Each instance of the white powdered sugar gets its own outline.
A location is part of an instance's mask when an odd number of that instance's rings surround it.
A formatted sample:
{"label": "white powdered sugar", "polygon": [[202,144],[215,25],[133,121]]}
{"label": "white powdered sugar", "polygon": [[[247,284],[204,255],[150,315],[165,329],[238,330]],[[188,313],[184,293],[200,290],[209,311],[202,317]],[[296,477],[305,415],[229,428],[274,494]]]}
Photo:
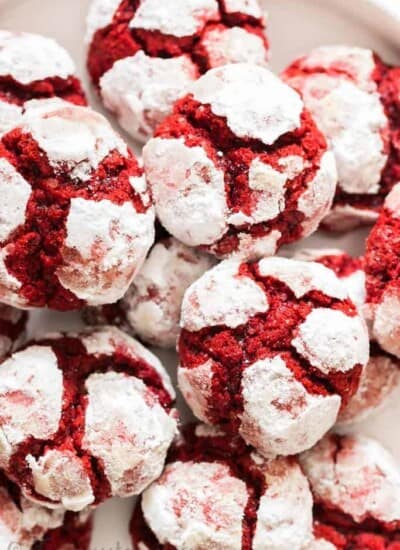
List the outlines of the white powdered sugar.
{"label": "white powdered sugar", "polygon": [[220,19],[218,2],[215,0],[165,0],[161,3],[157,0],[141,0],[133,18],[130,23],[130,27],[136,29],[143,29],[153,31],[158,31],[166,35],[171,35],[179,38],[193,35],[202,30],[206,23],[211,20],[217,21]]}
{"label": "white powdered sugar", "polygon": [[324,439],[311,450],[303,454],[300,458],[305,473],[309,479],[314,497],[319,502],[326,502],[329,507],[334,507],[351,516],[355,522],[361,522],[369,518],[382,522],[400,521],[400,474],[394,458],[376,441],[359,436],[355,437],[342,437],[337,443],[335,436]]}
{"label": "white powdered sugar", "polygon": [[0,241],[6,241],[12,232],[25,222],[25,212],[32,190],[30,185],[17,171],[12,164],[4,158],[0,158],[0,194],[1,198],[0,211]]}
{"label": "white powdered sugar", "polygon": [[[340,280],[344,285],[350,298],[361,312],[365,304],[366,298],[366,277],[365,272],[361,267],[344,276],[338,276]],[[297,252],[294,257],[298,260],[310,262],[318,262],[324,258],[339,258],[347,253],[339,249],[304,249]]]}
{"label": "white powdered sugar", "polygon": [[[37,459],[31,455],[26,456],[26,462],[32,472],[33,485],[37,493],[52,501],[46,503],[46,507],[62,508],[73,511],[78,512],[84,509],[95,501],[91,485],[90,479],[80,458],[73,451],[65,450],[50,449],[45,451],[44,455]],[[28,493],[27,498],[31,497]]]}
{"label": "white powdered sugar", "polygon": [[321,538],[315,538],[315,539],[311,541],[308,545],[305,546],[304,550],[337,550],[337,547],[331,543]]}
{"label": "white powdered sugar", "polygon": [[53,40],[49,38],[34,34],[22,33],[14,33],[7,31],[0,31],[0,76],[9,76],[19,83],[27,85],[36,81],[54,77],[67,78],[75,73],[75,66],[69,54],[59,45]]}
{"label": "white powdered sugar", "polygon": [[63,387],[62,371],[58,368],[57,358],[50,347],[32,346],[16,354],[3,362],[0,368],[0,407],[1,411],[0,428],[0,467],[5,468],[14,451],[18,445],[31,437],[44,440],[50,437],[58,430],[62,409]]}
{"label": "white powdered sugar", "polygon": [[112,23],[115,13],[123,0],[92,0],[86,20],[86,29],[85,40],[86,44],[89,44],[97,30],[103,29]]}
{"label": "white powdered sugar", "polygon": [[313,504],[312,497],[307,480],[297,463],[290,462],[286,459],[281,458],[271,461],[266,461],[261,467],[265,475],[266,489],[261,497],[257,513],[257,520],[255,533],[252,545],[253,550],[289,550],[303,550],[305,545],[312,539],[312,508]]}
{"label": "white powdered sugar", "polygon": [[374,316],[372,332],[375,339],[384,350],[400,358],[400,290],[395,286],[389,286],[385,289],[380,302],[374,307]]}
{"label": "white powdered sugar", "polygon": [[188,246],[194,246],[212,244],[223,236],[227,230],[227,206],[225,192],[224,174],[207,155],[204,149],[198,146],[190,147],[186,145],[183,138],[175,139],[154,138],[148,142],[143,151],[143,157],[147,179],[152,191],[156,207],[157,215],[165,228],[172,234]]}
{"label": "white powdered sugar", "polygon": [[271,277],[283,282],[292,290],[296,298],[300,298],[313,291],[319,291],[328,296],[334,298],[341,300],[347,297],[346,289],[334,273],[329,269],[320,264],[313,262],[307,262],[278,257],[261,259],[258,264],[258,269],[261,276],[266,277]]}
{"label": "white powdered sugar", "polygon": [[188,287],[208,269],[212,267],[213,263],[210,257],[184,245],[173,237],[154,246],[140,271],[121,302],[129,325],[142,339],[152,344],[167,347],[175,346],[179,330],[180,311],[184,293]]}
{"label": "white powdered sugar", "polygon": [[23,297],[19,296],[18,292],[22,285],[17,278],[10,274],[6,265],[6,261],[9,253],[12,249],[12,244],[10,243],[9,245],[0,249],[0,297],[2,302],[15,307],[26,308],[27,306],[27,300]]}
{"label": "white powdered sugar", "polygon": [[258,19],[263,17],[263,12],[261,8],[260,4],[258,0],[223,0],[224,7],[227,13],[238,13],[251,16]]}
{"label": "white powdered sugar", "polygon": [[17,548],[21,550],[28,550],[37,542],[41,540],[48,530],[57,528],[61,526],[63,521],[64,515],[64,511],[53,511],[37,505],[28,501],[22,497],[18,506],[14,501],[8,490],[4,487],[0,487],[0,547],[6,549]]}
{"label": "white powdered sugar", "polygon": [[254,65],[237,63],[210,70],[190,86],[189,90],[197,101],[203,104],[210,105],[212,111],[216,116],[226,117],[227,125],[235,135],[241,138],[250,138],[259,140],[267,145],[273,144],[281,135],[294,130],[300,126],[300,116],[303,110],[303,104],[298,94],[267,69]]}
{"label": "white powdered sugar", "polygon": [[343,74],[342,78],[346,78],[355,82],[358,87],[367,92],[372,92],[376,91],[377,87],[376,83],[373,79],[373,73],[376,67],[373,51],[368,49],[348,46],[332,45],[334,46],[324,46],[313,49],[308,55],[301,59],[301,67],[308,72],[325,70],[326,71],[335,70]]}
{"label": "white powdered sugar", "polygon": [[266,66],[269,58],[268,51],[261,37],[240,27],[222,28],[216,28],[208,29],[204,34],[201,43],[205,50],[208,60],[209,66],[213,68],[232,63],[250,63],[262,66]]}
{"label": "white powdered sugar", "polygon": [[204,422],[208,422],[208,400],[212,395],[213,363],[211,359],[194,368],[185,368],[180,364],[177,375],[179,388],[187,403],[195,416]]}
{"label": "white powdered sugar", "polygon": [[400,183],[394,186],[391,191],[388,195],[385,200],[385,208],[390,211],[394,218],[400,218]]}
{"label": "white powdered sugar", "polygon": [[160,544],[169,544],[178,548],[212,548],[216,550],[240,550],[242,546],[242,521],[249,495],[245,482],[233,476],[228,466],[223,464],[203,462],[176,462],[168,465],[160,479],[144,492],[142,499],[142,507],[145,518]]}
{"label": "white powdered sugar", "polygon": [[122,156],[127,156],[128,152],[126,145],[103,116],[87,107],[81,107],[69,104],[64,106],[43,111],[39,109],[28,110],[23,119],[21,127],[22,131],[31,135],[37,142],[39,146],[46,154],[50,164],[55,170],[68,170],[71,178],[83,181],[88,181],[93,173],[108,154],[116,149]]}
{"label": "white powdered sugar", "polygon": [[291,343],[301,356],[309,361],[311,365],[325,374],[340,372],[348,372],[358,365],[365,366],[369,358],[369,342],[368,331],[365,323],[359,315],[351,317],[340,311],[320,307],[312,310],[298,329],[297,336]]}
{"label": "white powdered sugar", "polygon": [[11,129],[18,125],[22,118],[23,112],[23,108],[15,104],[0,99],[0,138]]}
{"label": "white powdered sugar", "polygon": [[156,126],[171,112],[173,103],[180,97],[185,95],[185,90],[198,76],[197,68],[188,55],[184,55],[168,59],[147,56],[143,51],[138,51],[135,55],[118,60],[102,77],[100,81],[100,92],[106,107],[115,113],[121,126],[136,139],[143,142],[150,138]]}
{"label": "white powdered sugar", "polygon": [[186,330],[197,331],[205,327],[221,325],[233,328],[245,323],[253,316],[259,313],[265,313],[269,307],[266,296],[260,286],[247,276],[239,275],[240,261],[226,260],[207,272],[186,291],[182,306],[181,326]]}
{"label": "white powdered sugar", "polygon": [[102,461],[105,473],[110,484],[113,496],[125,497],[140,493],[150,483],[159,476],[162,471],[167,451],[176,433],[176,422],[172,415],[168,414],[159,403],[157,398],[145,385],[141,379],[121,373],[109,372],[101,374],[91,374],[85,384],[88,394],[88,402],[85,418],[85,431],[82,443],[83,448]]}
{"label": "white powdered sugar", "polygon": [[358,390],[350,399],[345,408],[341,410],[338,420],[338,424],[342,426],[362,421],[372,413],[381,409],[400,386],[400,371],[398,363],[391,356],[387,355],[383,354],[371,356],[369,361],[363,370]]}
{"label": "white powdered sugar", "polygon": [[314,232],[318,227],[322,219],[327,215],[331,208],[335,193],[337,182],[337,172],[335,159],[332,153],[328,151],[324,153],[320,161],[320,165],[314,178],[308,184],[306,189],[300,196],[298,200],[298,209],[305,215],[305,219],[302,224],[303,230],[303,236],[307,236]]}
{"label": "white powdered sugar", "polygon": [[283,173],[274,169],[269,165],[256,158],[250,163],[248,178],[252,197],[255,203],[250,215],[248,215],[240,211],[230,215],[228,219],[229,223],[239,226],[248,223],[256,224],[272,220],[278,216],[285,208],[285,199],[287,176]]}
{"label": "white powdered sugar", "polygon": [[170,379],[165,369],[156,355],[153,354],[138,341],[116,327],[110,326],[102,326],[95,329],[88,329],[72,336],[78,337],[81,341],[88,353],[96,356],[105,354],[112,356],[116,351],[120,347],[134,359],[147,362],[155,370],[162,380],[164,387],[168,392],[173,400],[175,397],[175,392]]}
{"label": "white powdered sugar", "polygon": [[259,452],[265,456],[290,455],[306,450],[315,444],[335,423],[340,408],[341,400],[338,395],[328,396],[310,394],[287,366],[283,358],[278,355],[270,359],[262,359],[244,369],[242,381],[243,411],[241,415],[240,433],[247,443],[255,446]]}
{"label": "white powdered sugar", "polygon": [[248,261],[257,260],[261,257],[266,257],[274,255],[277,251],[279,247],[279,242],[282,236],[281,232],[277,230],[272,230],[266,235],[259,237],[254,237],[253,235],[246,233],[238,233],[239,243],[237,250],[231,253],[230,258],[236,258]]}
{"label": "white powdered sugar", "polygon": [[154,239],[154,212],[152,208],[143,213],[138,213],[130,202],[119,205],[105,199],[98,201],[82,199],[78,197],[71,200],[66,226],[67,234],[62,252],[64,264],[57,269],[57,275],[62,285],[90,305],[97,305],[105,303],[113,303],[124,295],[137,271],[139,270]]}

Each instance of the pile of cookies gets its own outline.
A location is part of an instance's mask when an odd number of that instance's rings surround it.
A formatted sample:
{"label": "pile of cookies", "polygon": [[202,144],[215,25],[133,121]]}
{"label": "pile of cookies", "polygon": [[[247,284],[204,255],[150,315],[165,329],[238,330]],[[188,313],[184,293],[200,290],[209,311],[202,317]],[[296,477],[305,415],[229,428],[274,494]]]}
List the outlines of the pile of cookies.
{"label": "pile of cookies", "polygon": [[[108,498],[138,496],[130,527],[134,550],[400,550],[400,472],[393,458],[378,442],[356,435],[344,435],[344,429],[383,407],[400,387],[400,68],[388,65],[371,50],[348,46],[321,47],[296,60],[278,76],[267,69],[270,53],[265,14],[256,0],[93,0],[87,19],[87,68],[98,94],[124,130],[144,147],[139,160],[106,118],[89,107],[70,55],[49,37],[0,30],[0,548],[87,550],[90,546],[93,511]],[[339,249],[306,249],[298,242],[317,231],[349,231],[361,225],[371,226],[363,257],[355,258]],[[88,327],[78,332],[44,334],[33,340],[26,337],[30,309],[48,308],[62,312],[78,311]],[[178,350],[177,385],[197,421],[185,426],[175,405],[176,391],[160,358],[145,346]],[[291,258],[282,246],[299,243]]]}

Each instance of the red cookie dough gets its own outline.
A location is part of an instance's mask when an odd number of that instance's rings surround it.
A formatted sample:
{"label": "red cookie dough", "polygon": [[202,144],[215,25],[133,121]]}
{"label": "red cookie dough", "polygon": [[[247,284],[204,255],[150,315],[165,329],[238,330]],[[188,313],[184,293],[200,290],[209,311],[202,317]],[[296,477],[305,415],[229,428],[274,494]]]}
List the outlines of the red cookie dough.
{"label": "red cookie dough", "polygon": [[400,227],[400,184],[397,184],[386,199],[385,203],[377,223],[367,239],[366,254],[367,292],[368,314],[371,319],[372,327],[372,335],[384,350],[400,358]]}
{"label": "red cookie dough", "polygon": [[266,66],[268,59],[268,47],[262,10],[257,0],[140,0],[93,0],[87,19],[88,69],[106,107],[116,115],[122,127],[136,139],[144,141],[151,137],[156,126],[170,113],[173,104],[194,80],[209,69],[229,63],[246,62]]}
{"label": "red cookie dough", "polygon": [[315,535],[320,545],[311,546],[311,550],[400,550],[400,473],[394,458],[376,441],[358,436],[349,436],[343,437],[333,434],[326,437],[311,450],[300,456],[301,465],[309,480],[314,499]]}
{"label": "red cookie dough", "polygon": [[26,326],[28,318],[28,314],[25,312],[3,304],[0,304],[0,360],[13,350],[17,348],[22,342],[26,333]]}
{"label": "red cookie dough", "polygon": [[311,447],[335,424],[340,408],[346,405],[357,389],[362,370],[368,360],[369,339],[366,326],[342,284],[332,271],[319,264],[274,257],[250,264],[226,260],[205,274],[187,290],[183,301],[181,322],[182,330],[179,343],[180,364],[178,378],[181,391],[197,417],[210,424],[221,424],[231,431],[239,434],[265,456],[294,454]]}
{"label": "red cookie dough", "polygon": [[[370,359],[362,373],[358,390],[339,414],[338,421],[341,425],[358,422],[362,420],[386,404],[388,400],[400,386],[400,360],[383,350],[373,339],[370,344]],[[354,258],[342,251],[333,249],[327,250],[308,249],[297,252],[295,258],[301,260],[316,261],[333,270],[345,285],[350,297],[362,313],[365,311],[366,291],[366,281],[363,258]]]}
{"label": "red cookie dough", "polygon": [[134,550],[205,550],[263,550],[270,548],[276,550],[304,550],[312,537],[312,499],[307,481],[294,457],[266,460],[244,444],[240,438],[231,438],[216,429],[202,425],[186,427],[181,442],[173,449],[163,475],[145,491],[130,523]]}
{"label": "red cookie dough", "polygon": [[[35,549],[48,550],[88,550],[91,534],[91,523],[90,512],[78,514],[66,513],[62,510],[51,510],[31,502],[21,495],[18,487],[7,479],[0,470],[0,547],[5,550],[17,548],[23,550]],[[74,541],[79,540],[80,544],[73,546]]]}
{"label": "red cookie dough", "polygon": [[246,64],[234,64],[211,70],[190,86],[189,94],[175,104],[174,111],[156,130],[155,137],[146,144],[143,154],[146,176],[151,187],[159,220],[171,234],[189,246],[198,246],[222,259],[236,254],[246,258],[256,258],[273,254],[283,244],[295,241],[312,233],[330,208],[336,184],[336,168],[332,153],[328,152],[326,141],[305,109],[299,95],[266,69]]}
{"label": "red cookie dough", "polygon": [[351,229],[358,225],[375,222],[386,195],[400,178],[400,150],[399,131],[400,109],[400,70],[390,69],[372,50],[345,46],[328,46],[315,49],[309,54],[294,61],[283,74],[284,79],[301,93],[306,106],[311,112],[320,128],[325,134],[335,155],[338,170],[339,182],[332,211],[325,220],[324,225],[329,229],[341,231]]}
{"label": "red cookie dough", "polygon": [[78,105],[86,105],[85,96],[79,80],[75,75],[75,65],[68,53],[58,44],[54,40],[39,35],[20,32],[16,33],[0,30],[0,136],[19,123],[26,107],[30,105],[32,100],[39,100],[51,98],[59,98]]}
{"label": "red cookie dough", "polygon": [[132,153],[103,116],[87,108],[49,100],[44,104],[28,110],[19,126],[3,136],[0,144],[0,301],[22,308],[47,306],[59,310],[77,309],[85,305],[97,305],[114,302],[123,296],[136,273],[140,268],[154,239],[154,214],[143,173]]}
{"label": "red cookie dough", "polygon": [[55,509],[62,507],[72,511],[79,511],[90,505],[95,505],[112,496],[127,497],[139,493],[161,473],[168,448],[176,433],[176,414],[173,408],[174,392],[167,374],[158,359],[135,340],[115,328],[104,327],[79,334],[55,335],[46,340],[35,342],[0,365],[0,466],[12,480],[20,486],[24,495],[33,501]]}
{"label": "red cookie dough", "polygon": [[179,334],[179,323],[182,301],[184,293],[188,287],[213,265],[211,257],[186,246],[173,238],[166,238],[155,244],[144,264],[125,296],[118,303],[95,308],[89,308],[84,311],[85,322],[92,325],[107,324],[119,326],[128,332],[137,335],[140,339],[149,344],[166,348],[174,348]]}

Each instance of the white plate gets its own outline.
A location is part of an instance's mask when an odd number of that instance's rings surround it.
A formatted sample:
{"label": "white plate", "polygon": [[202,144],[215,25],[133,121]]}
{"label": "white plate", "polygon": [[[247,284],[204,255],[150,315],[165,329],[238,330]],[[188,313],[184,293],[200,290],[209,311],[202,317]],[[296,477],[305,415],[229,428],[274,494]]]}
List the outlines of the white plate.
{"label": "white plate", "polygon": [[[400,63],[400,0],[262,0],[269,12],[270,35],[273,56],[272,65],[273,70],[280,70],[298,54],[318,45],[333,43],[345,43],[373,48],[387,60]],[[85,71],[85,60],[83,40],[85,14],[90,0],[0,0],[0,28],[36,32],[52,36],[67,48],[73,56],[88,90],[90,90]],[[100,507],[96,514],[96,524],[92,550],[127,550],[131,549],[128,532],[128,525],[133,499],[121,501],[115,499]],[[394,452],[400,465],[400,439],[398,435],[398,420],[400,416],[400,392],[383,412],[358,426],[357,430],[377,438]],[[42,312],[35,314],[31,325],[32,333],[40,334],[47,330],[66,330],[80,327],[75,314],[58,314]],[[342,247],[354,254],[362,253],[366,231],[358,231],[350,235],[339,237],[329,237],[323,234],[316,234],[307,241],[313,246],[330,246]],[[169,368],[173,377],[176,364],[176,356],[172,353],[160,353],[161,357]],[[101,109],[95,96],[91,91],[90,98],[95,106]]]}

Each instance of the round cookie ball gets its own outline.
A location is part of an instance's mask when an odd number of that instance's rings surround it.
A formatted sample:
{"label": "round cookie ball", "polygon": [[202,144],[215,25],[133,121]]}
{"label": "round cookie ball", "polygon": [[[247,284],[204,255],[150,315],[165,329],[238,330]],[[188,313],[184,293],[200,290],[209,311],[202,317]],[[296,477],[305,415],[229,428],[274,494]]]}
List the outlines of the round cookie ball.
{"label": "round cookie ball", "polygon": [[361,373],[368,360],[369,340],[366,326],[342,284],[332,271],[319,264],[275,257],[248,264],[232,260],[224,261],[204,275],[188,289],[183,300],[179,346],[180,363],[178,377],[181,391],[196,416],[207,423],[222,425],[234,433],[238,433],[264,456],[291,455],[311,447],[335,424],[339,410],[346,405],[357,390]]}
{"label": "round cookie ball", "polygon": [[211,70],[190,86],[188,95],[175,104],[174,111],[157,129],[154,137],[146,144],[143,153],[146,176],[151,187],[159,220],[169,233],[189,246],[200,247],[220,258],[237,255],[245,259],[273,255],[282,244],[293,242],[313,232],[330,208],[336,184],[336,170],[333,155],[327,151],[326,141],[305,109],[299,95],[266,69],[246,64],[234,64]]}
{"label": "round cookie ball", "polygon": [[91,109],[48,100],[45,105],[28,110],[19,126],[4,135],[0,141],[0,192],[2,199],[0,206],[0,301],[22,308],[46,306],[63,311],[81,308],[85,305],[97,305],[114,302],[123,296],[143,262],[154,239],[154,213],[142,171],[133,155],[105,118]]}
{"label": "round cookie ball", "polygon": [[326,228],[340,231],[352,229],[358,225],[373,223],[376,219],[385,197],[400,177],[400,158],[397,139],[400,110],[400,100],[396,97],[395,88],[400,92],[400,73],[395,71],[390,74],[389,68],[372,50],[345,46],[328,46],[318,48],[293,62],[283,73],[283,79],[301,93],[306,106],[311,112],[320,128],[325,134],[336,159],[339,181],[332,211],[323,222]]}
{"label": "round cookie ball", "polygon": [[343,437],[333,434],[326,437],[313,448],[300,456],[300,462],[304,472],[309,480],[314,499],[314,513],[316,538],[332,543],[326,549],[379,550],[398,550],[400,542],[400,473],[394,458],[376,441],[359,436],[347,436]]}
{"label": "round cookie ball", "polygon": [[191,550],[211,549],[220,550],[262,550],[266,548],[302,550],[312,538],[312,499],[307,481],[294,457],[266,460],[244,444],[239,438],[231,438],[218,430],[202,425],[187,427],[178,445],[173,449],[168,463],[161,477],[146,490],[134,513],[131,524],[131,531],[134,550],[162,549]]}
{"label": "round cookie ball", "polygon": [[150,252],[143,266],[123,298],[118,303],[95,308],[89,308],[84,311],[84,318],[89,325],[107,324],[119,326],[128,332],[136,335],[143,341],[151,345],[166,348],[174,348],[178,337],[181,306],[184,293],[188,287],[213,265],[211,257],[186,246],[173,238],[166,238],[156,243]]}
{"label": "round cookie ball", "polygon": [[208,69],[229,63],[244,62],[266,65],[268,60],[268,47],[262,10],[257,0],[165,0],[161,3],[157,0],[141,0],[135,3],[121,0],[93,0],[87,19],[88,69],[92,79],[106,107],[117,116],[121,126],[137,140],[144,142],[151,137],[155,128],[171,111],[173,103],[182,95],[189,85]]}
{"label": "round cookie ball", "polygon": [[52,39],[39,35],[20,32],[16,33],[0,29],[0,137],[19,123],[28,104],[33,100],[41,100],[51,98],[59,98],[78,105],[86,105],[85,96],[79,80],[75,75],[76,68],[68,52]]}
{"label": "round cookie ball", "polygon": [[35,342],[0,365],[0,407],[3,412],[0,422],[0,466],[12,480],[20,486],[25,497],[51,508],[64,508],[71,511],[79,511],[90,505],[95,505],[112,496],[127,497],[139,493],[162,472],[167,451],[176,431],[176,414],[173,408],[174,392],[167,374],[158,359],[135,340],[115,328],[105,327],[79,334],[57,335]]}
{"label": "round cookie ball", "polygon": [[0,360],[3,358],[20,345],[24,339],[26,334],[26,327],[28,319],[28,315],[27,312],[8,306],[4,304],[0,304]]}
{"label": "round cookie ball", "polygon": [[386,199],[384,206],[377,223],[371,232],[367,241],[365,258],[366,262],[368,315],[371,319],[373,337],[385,351],[400,359],[400,275],[399,271],[400,257],[400,184],[397,184]]}
{"label": "round cookie ball", "polygon": [[[346,406],[342,407],[338,419],[340,425],[352,424],[361,421],[387,404],[390,397],[400,388],[400,362],[397,358],[383,350],[373,339],[370,343],[370,359],[362,373],[358,390],[350,399]],[[354,258],[340,250],[330,249],[306,249],[296,253],[296,259],[318,262],[333,270],[346,287],[350,297],[359,309],[360,313],[365,312],[366,292],[366,278],[363,258]]]}

